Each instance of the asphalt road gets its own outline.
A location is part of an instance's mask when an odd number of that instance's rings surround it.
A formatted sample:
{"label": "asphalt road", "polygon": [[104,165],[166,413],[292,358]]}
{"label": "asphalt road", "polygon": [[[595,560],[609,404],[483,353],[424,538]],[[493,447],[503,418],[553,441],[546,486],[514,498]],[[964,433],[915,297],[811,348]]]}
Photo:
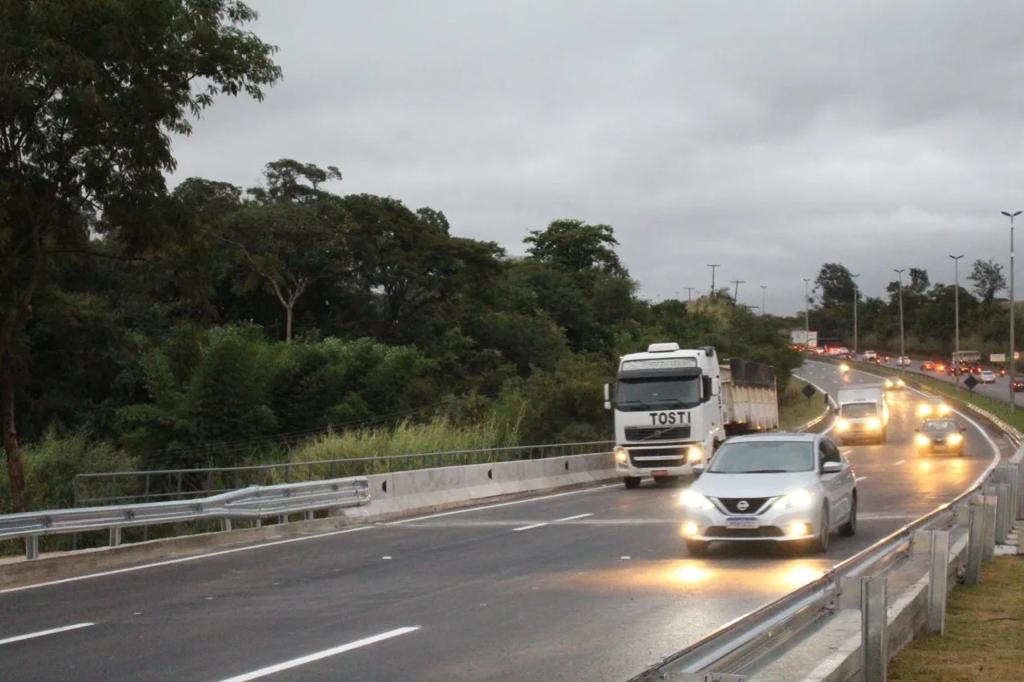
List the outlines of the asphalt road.
{"label": "asphalt road", "polygon": [[[861,504],[860,531],[855,538],[835,538],[827,556],[804,555],[792,547],[750,544],[714,547],[707,558],[689,559],[679,535],[676,501],[680,488],[647,487],[632,492],[615,485],[370,526],[112,574],[0,593],[0,677],[5,680],[198,679],[357,680],[621,680],[744,613],[779,596],[966,488],[990,464],[994,447],[971,425],[964,457],[917,458],[911,445],[915,396],[908,394],[894,402],[889,445],[843,447],[856,468]],[[844,384],[835,367],[811,362],[800,374],[831,393]],[[844,381],[878,381],[855,372]],[[22,638],[76,625],[81,627]]]}
{"label": "asphalt road", "polygon": [[[984,384],[980,383],[974,388],[974,393],[981,395],[1006,404],[1010,404],[1009,381],[1008,377],[998,375],[998,367],[995,369],[997,376],[995,382]],[[923,361],[930,358],[912,356],[912,364],[904,370],[951,384],[955,383],[954,378],[945,373],[939,373],[932,371],[921,371],[920,366]],[[1014,401],[1016,406],[1024,408],[1024,392],[1014,393]],[[883,365],[896,370],[897,366],[894,359]],[[961,387],[966,377],[961,375],[960,380]],[[986,364],[986,368],[991,368],[991,364]],[[948,358],[943,361],[948,363]]]}

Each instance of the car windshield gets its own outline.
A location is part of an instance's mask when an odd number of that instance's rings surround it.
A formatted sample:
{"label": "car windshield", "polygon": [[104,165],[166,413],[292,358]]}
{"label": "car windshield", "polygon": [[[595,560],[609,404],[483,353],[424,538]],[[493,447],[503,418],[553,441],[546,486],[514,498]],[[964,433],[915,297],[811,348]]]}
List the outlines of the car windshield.
{"label": "car windshield", "polygon": [[860,418],[876,416],[877,412],[877,407],[875,403],[848,403],[842,405],[841,410],[842,416],[852,418]]}
{"label": "car windshield", "polygon": [[922,430],[929,432],[943,432],[955,430],[958,428],[955,422],[951,420],[936,420],[932,421],[923,422]]}
{"label": "car windshield", "polygon": [[621,380],[617,382],[616,395],[616,408],[625,411],[640,411],[654,409],[680,409],[693,407],[700,403],[701,378],[697,376],[690,377],[674,377]]}
{"label": "car windshield", "polygon": [[767,441],[727,442],[721,446],[711,459],[707,471],[712,473],[727,474],[772,473],[784,473],[808,471],[813,469],[814,460],[812,443],[805,441],[765,440]]}

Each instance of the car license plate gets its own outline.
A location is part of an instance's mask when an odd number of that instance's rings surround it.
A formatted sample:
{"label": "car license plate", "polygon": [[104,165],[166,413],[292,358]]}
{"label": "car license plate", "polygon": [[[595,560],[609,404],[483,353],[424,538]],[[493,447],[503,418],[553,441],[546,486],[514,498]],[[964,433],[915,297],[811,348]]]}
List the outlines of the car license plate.
{"label": "car license plate", "polygon": [[652,473],[652,477],[656,478],[669,476],[668,471],[666,470],[653,470]]}
{"label": "car license plate", "polygon": [[757,519],[741,517],[730,517],[726,519],[726,524],[728,528],[747,529],[753,529],[758,527]]}

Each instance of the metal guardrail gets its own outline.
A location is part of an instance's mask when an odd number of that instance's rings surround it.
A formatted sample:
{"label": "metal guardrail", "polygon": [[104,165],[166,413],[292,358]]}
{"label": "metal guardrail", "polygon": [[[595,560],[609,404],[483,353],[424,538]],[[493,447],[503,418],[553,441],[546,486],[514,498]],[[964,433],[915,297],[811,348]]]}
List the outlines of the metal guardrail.
{"label": "metal guardrail", "polygon": [[[632,678],[629,682],[648,682],[704,673],[730,673],[764,655],[778,644],[794,637],[821,617],[834,611],[837,606],[841,578],[853,578],[876,574],[911,551],[915,531],[952,522],[957,507],[967,504],[971,497],[983,491],[1000,462],[997,457],[965,492],[831,568],[821,576],[786,595],[725,625]],[[1012,467],[1012,476],[1020,479],[1024,448],[1019,448],[1005,466]],[[1012,439],[1019,434],[1015,428],[1006,433]]]}
{"label": "metal guardrail", "polygon": [[360,476],[431,467],[452,466],[514,460],[537,459],[611,451],[614,446],[612,440],[570,443],[515,446],[497,448],[334,459],[241,466],[89,473],[75,475],[72,482],[75,507],[188,499],[216,494],[249,486],[331,479],[347,476]]}
{"label": "metal guardrail", "polygon": [[39,537],[47,535],[69,534],[94,530],[110,530],[111,546],[120,544],[122,528],[205,520],[222,520],[222,529],[229,530],[233,519],[256,520],[258,524],[263,518],[301,513],[307,518],[312,518],[312,513],[318,510],[359,506],[369,500],[368,481],[364,476],[330,480],[266,486],[253,486],[200,499],[56,510],[0,515],[0,540],[19,538],[25,539],[27,559],[37,558]]}

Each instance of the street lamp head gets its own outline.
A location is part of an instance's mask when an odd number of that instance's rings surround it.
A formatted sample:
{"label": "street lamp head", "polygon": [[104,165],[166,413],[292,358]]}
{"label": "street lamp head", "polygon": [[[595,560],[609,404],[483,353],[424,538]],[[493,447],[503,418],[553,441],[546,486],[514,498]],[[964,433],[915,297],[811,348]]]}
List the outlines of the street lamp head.
{"label": "street lamp head", "polygon": [[964,254],[957,255],[955,256],[951,254],[950,253],[949,257],[954,260],[958,260],[964,257]]}
{"label": "street lamp head", "polygon": [[1013,218],[1021,214],[1023,212],[1019,210],[1017,212],[1012,213],[1005,211],[1000,212],[1005,216]]}

